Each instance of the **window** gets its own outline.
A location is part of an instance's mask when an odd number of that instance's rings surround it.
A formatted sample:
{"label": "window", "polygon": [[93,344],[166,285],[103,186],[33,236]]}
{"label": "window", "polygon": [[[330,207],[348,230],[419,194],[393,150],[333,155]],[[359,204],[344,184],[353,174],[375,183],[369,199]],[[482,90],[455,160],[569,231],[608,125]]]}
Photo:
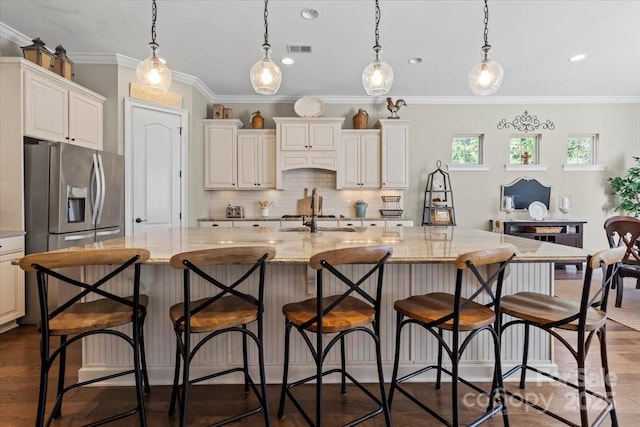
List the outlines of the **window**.
{"label": "window", "polygon": [[483,163],[482,156],[482,145],[483,135],[454,135],[452,138],[452,164],[463,165],[467,164],[474,165],[479,165]]}
{"label": "window", "polygon": [[529,164],[539,164],[539,139],[540,135],[512,135],[509,142],[510,154],[510,164],[520,164],[524,165]]}
{"label": "window", "polygon": [[567,164],[572,165],[588,165],[595,164],[597,160],[596,155],[597,134],[583,135],[569,135],[567,142]]}

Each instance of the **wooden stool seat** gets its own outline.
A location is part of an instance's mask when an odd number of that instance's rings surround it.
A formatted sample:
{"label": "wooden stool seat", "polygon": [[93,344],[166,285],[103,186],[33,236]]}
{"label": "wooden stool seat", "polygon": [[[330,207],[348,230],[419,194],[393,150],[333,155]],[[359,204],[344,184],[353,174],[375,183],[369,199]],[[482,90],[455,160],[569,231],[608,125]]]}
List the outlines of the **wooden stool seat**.
{"label": "wooden stool seat", "polygon": [[[405,316],[427,324],[442,318],[452,313],[454,309],[454,304],[455,296],[447,293],[431,293],[424,295],[413,296],[403,300],[396,301],[394,305],[395,310]],[[459,331],[469,331],[478,329],[491,324],[495,321],[495,314],[493,310],[473,301],[468,301],[464,298],[461,298],[460,305],[467,304],[460,312],[459,319]],[[448,330],[453,330],[453,319],[450,319],[445,322],[439,324],[438,327]]]}
{"label": "wooden stool seat", "polygon": [[[328,333],[340,332],[357,327],[369,325],[375,319],[375,310],[368,304],[363,301],[353,297],[347,297],[342,301],[324,317],[322,326],[323,332]],[[317,316],[317,302],[315,298],[311,298],[300,302],[284,305],[282,311],[288,321],[297,326],[301,325]],[[341,296],[338,295],[322,298],[322,305],[323,309],[327,307]],[[317,331],[317,322],[304,329],[315,332]]]}
{"label": "wooden stool seat", "polygon": [[[504,296],[501,302],[501,308],[503,313],[535,323],[546,324],[552,323],[572,316],[580,311],[580,302],[564,298],[536,293],[528,292],[521,292],[516,294]],[[587,309],[586,317],[585,330],[590,331],[598,329],[606,323],[606,313],[597,308],[591,307]],[[578,330],[578,320],[556,326],[561,329],[572,330]]]}
{"label": "wooden stool seat", "polygon": [[[256,306],[240,298],[233,296],[229,296],[218,300],[203,309],[199,312],[191,316],[191,333],[211,332],[250,323],[256,320],[258,316],[258,310]],[[179,303],[170,307],[170,317],[172,322],[176,325],[180,318],[184,316],[184,303]],[[189,307],[191,310],[206,302],[210,298],[205,298],[195,301],[191,301]],[[184,322],[179,324],[180,331],[184,331]]]}
{"label": "wooden stool seat", "polygon": [[[105,299],[98,300],[82,303],[76,303],[59,315],[51,320],[49,324],[49,333],[54,336],[71,335],[93,330],[110,328],[126,324],[132,322],[132,312],[131,307],[113,300]],[[144,295],[140,295],[139,300],[139,305],[143,308],[148,305],[148,296]],[[133,296],[129,296],[124,298],[133,302]]]}

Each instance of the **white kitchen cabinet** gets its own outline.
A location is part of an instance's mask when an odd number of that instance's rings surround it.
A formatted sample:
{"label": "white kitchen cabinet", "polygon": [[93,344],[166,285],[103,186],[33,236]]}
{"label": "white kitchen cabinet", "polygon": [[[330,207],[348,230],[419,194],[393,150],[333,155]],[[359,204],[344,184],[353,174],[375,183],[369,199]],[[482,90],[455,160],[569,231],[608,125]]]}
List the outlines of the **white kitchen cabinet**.
{"label": "white kitchen cabinet", "polygon": [[362,219],[361,224],[361,226],[366,227],[372,227],[370,226],[377,227],[384,227],[386,224],[384,220],[383,220],[382,220]]}
{"label": "white kitchen cabinet", "polygon": [[267,227],[280,228],[280,221],[274,221],[264,220],[266,221],[258,220],[233,220],[233,227]]}
{"label": "white kitchen cabinet", "polygon": [[105,98],[69,81],[43,69],[24,69],[24,132],[25,136],[51,141],[65,142],[93,149],[103,150],[103,106]]}
{"label": "white kitchen cabinet", "polygon": [[238,130],[237,135],[238,177],[237,182],[239,189],[273,189],[276,185],[275,181],[276,169],[276,156],[275,151],[276,147],[274,130]]}
{"label": "white kitchen cabinet", "polygon": [[207,228],[211,227],[216,228],[230,228],[234,225],[232,221],[198,221],[198,226],[202,228]]}
{"label": "white kitchen cabinet", "polygon": [[342,130],[342,147],[340,166],[337,171],[337,188],[353,188],[357,189],[374,188],[380,188],[380,130]]}
{"label": "white kitchen cabinet", "polygon": [[12,265],[12,261],[20,258],[24,256],[24,235],[0,238],[0,333],[17,326],[16,319],[25,315],[25,303],[24,272],[16,265]]}
{"label": "white kitchen cabinet", "polygon": [[379,219],[370,219],[365,218],[361,219],[346,219],[338,221],[338,227],[368,227],[372,226],[377,227],[383,227],[406,226],[413,226],[413,221],[409,220],[401,220]]}
{"label": "white kitchen cabinet", "polygon": [[230,119],[214,119],[210,120],[203,120],[204,128],[204,189],[232,190],[238,188],[237,181],[237,135],[238,129],[242,128],[243,124],[240,120]]}
{"label": "white kitchen cabinet", "polygon": [[375,125],[375,128],[381,129],[381,188],[388,189],[405,189],[409,187],[409,121],[396,119],[379,120]]}
{"label": "white kitchen cabinet", "polygon": [[407,226],[413,226],[414,224],[415,223],[411,220],[391,220],[387,219],[386,221],[385,219],[385,225],[386,227]]}

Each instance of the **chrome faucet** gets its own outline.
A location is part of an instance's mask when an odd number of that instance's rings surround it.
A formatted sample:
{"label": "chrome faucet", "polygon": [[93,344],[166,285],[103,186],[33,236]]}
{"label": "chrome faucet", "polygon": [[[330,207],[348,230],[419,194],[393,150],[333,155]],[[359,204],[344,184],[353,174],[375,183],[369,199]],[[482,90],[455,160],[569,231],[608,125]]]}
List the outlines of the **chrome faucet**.
{"label": "chrome faucet", "polygon": [[317,206],[317,201],[318,197],[317,192],[317,188],[313,188],[311,198],[311,215],[310,219],[306,220],[303,217],[303,224],[308,227],[310,227],[310,233],[317,233],[318,229],[317,224],[318,212],[319,206]]}

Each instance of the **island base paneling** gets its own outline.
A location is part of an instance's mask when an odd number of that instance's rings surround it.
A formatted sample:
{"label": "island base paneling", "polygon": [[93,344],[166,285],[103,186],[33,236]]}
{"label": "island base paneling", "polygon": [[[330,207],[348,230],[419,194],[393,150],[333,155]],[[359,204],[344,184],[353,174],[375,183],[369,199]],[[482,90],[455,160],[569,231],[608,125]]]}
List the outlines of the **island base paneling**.
{"label": "island base paneling", "polygon": [[[168,314],[170,306],[182,300],[182,273],[165,264],[147,264],[142,267],[142,291],[150,297],[144,335],[150,380],[152,385],[166,385],[172,383],[175,352],[175,336]],[[452,286],[455,282],[455,268],[453,264],[386,264],[384,278],[381,327],[382,353],[386,379],[390,381],[394,355],[396,314],[393,308],[394,301],[413,295],[436,291],[453,292]],[[308,267],[304,264],[281,264],[268,264],[266,272],[264,325],[266,339],[265,348],[266,372],[269,383],[281,383],[284,355],[284,319],[281,309],[284,304],[312,297],[313,287],[308,285]],[[86,380],[133,363],[122,343],[106,337],[85,338],[83,345],[83,365],[79,372],[80,380]],[[206,344],[192,363],[192,371],[195,376],[214,369],[222,369],[242,363],[241,339],[239,335],[219,337]],[[506,279],[504,293],[529,291],[552,293],[553,263],[512,263]],[[490,381],[492,375],[491,338],[482,332],[468,348],[461,364],[461,375],[471,380]],[[435,338],[408,328],[411,337],[402,341],[400,372],[407,371],[417,364],[432,363],[438,358]],[[362,382],[377,381],[374,351],[364,333],[355,333],[347,338],[347,359],[354,363],[353,372]],[[292,334],[290,377],[297,378],[312,374],[315,368],[299,334]],[[554,371],[549,338],[533,330],[529,360],[533,366]],[[521,330],[512,327],[503,338],[503,362],[506,369],[518,363],[522,354]],[[218,266],[215,273],[231,281],[240,273],[234,266]],[[104,273],[96,267],[85,267],[88,278],[97,277]],[[339,366],[339,350],[329,356],[325,364]],[[204,295],[205,289],[202,282],[198,282],[193,295],[194,300]],[[133,384],[132,378],[125,377],[112,380],[111,385]],[[257,374],[257,354],[249,351],[250,364]],[[111,286],[123,287],[130,286],[129,280],[123,279]],[[242,376],[224,378],[226,382],[242,382]],[[330,280],[326,285],[330,293],[337,283]],[[366,266],[355,265],[344,268],[363,270]],[[327,382],[339,381],[339,376],[328,376]],[[430,377],[426,375],[415,379],[419,381],[430,381]]]}

